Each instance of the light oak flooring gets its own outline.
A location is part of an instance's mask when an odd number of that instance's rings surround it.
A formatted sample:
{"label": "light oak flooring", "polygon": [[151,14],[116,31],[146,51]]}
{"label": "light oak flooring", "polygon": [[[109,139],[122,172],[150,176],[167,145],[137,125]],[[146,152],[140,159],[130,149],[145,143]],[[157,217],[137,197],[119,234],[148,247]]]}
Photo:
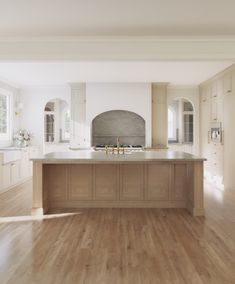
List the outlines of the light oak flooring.
{"label": "light oak flooring", "polygon": [[83,209],[73,214],[61,213],[47,215],[42,220],[30,216],[31,201],[31,181],[4,193],[0,197],[0,283],[32,284],[36,283],[51,284],[71,284],[75,283],[106,284],[127,283],[125,284],[151,283],[170,284],[174,283],[217,284],[235,283],[235,192],[224,192],[211,185],[206,184],[205,202],[206,212],[206,217],[192,217],[186,210],[180,209]]}

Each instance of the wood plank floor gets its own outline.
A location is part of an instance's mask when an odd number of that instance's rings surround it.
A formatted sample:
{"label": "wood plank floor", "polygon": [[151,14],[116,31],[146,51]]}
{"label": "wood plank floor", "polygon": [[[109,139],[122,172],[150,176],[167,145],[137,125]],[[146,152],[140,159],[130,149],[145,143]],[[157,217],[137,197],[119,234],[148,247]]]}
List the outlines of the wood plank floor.
{"label": "wood plank floor", "polygon": [[124,283],[128,284],[169,283],[222,284],[235,283],[235,192],[224,192],[206,183],[205,203],[206,207],[206,217],[193,217],[182,209],[172,209],[168,210],[156,209],[84,209],[72,214],[66,213],[60,213],[48,215],[41,219],[29,216],[31,205],[31,181],[0,195],[0,283],[28,284],[39,283],[47,284],[54,283],[59,284],[90,283],[109,284]]}

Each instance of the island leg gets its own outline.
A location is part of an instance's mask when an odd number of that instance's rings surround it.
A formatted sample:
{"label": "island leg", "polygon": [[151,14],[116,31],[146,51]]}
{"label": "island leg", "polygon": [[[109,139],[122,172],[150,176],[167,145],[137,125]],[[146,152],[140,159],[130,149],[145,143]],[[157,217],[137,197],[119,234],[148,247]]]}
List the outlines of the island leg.
{"label": "island leg", "polygon": [[33,165],[33,192],[32,207],[31,214],[34,215],[43,215],[43,166],[41,162],[35,162],[34,160]]}
{"label": "island leg", "polygon": [[193,203],[192,214],[195,216],[204,216],[204,181],[203,166],[203,162],[196,162],[194,163],[193,180]]}

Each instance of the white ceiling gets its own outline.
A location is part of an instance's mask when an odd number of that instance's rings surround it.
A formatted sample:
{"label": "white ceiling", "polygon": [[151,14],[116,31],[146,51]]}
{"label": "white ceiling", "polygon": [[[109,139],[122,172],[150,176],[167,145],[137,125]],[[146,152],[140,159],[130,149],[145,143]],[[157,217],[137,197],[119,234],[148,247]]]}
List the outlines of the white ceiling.
{"label": "white ceiling", "polygon": [[13,84],[16,86],[20,87],[28,85],[64,85],[70,82],[168,82],[175,85],[197,85],[230,66],[234,62],[161,62],[156,62],[32,62],[22,63],[18,62],[4,63],[0,63],[0,80]]}
{"label": "white ceiling", "polygon": [[42,0],[38,1],[34,0],[0,0],[0,36],[64,36],[97,35],[202,35],[231,35],[235,34],[235,19],[234,15],[235,7],[235,0],[125,0]]}

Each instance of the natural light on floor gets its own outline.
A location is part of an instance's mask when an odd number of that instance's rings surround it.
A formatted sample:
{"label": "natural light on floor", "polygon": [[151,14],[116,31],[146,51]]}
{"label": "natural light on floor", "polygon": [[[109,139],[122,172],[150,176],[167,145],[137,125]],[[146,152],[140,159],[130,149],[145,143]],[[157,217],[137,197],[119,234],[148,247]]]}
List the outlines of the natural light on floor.
{"label": "natural light on floor", "polygon": [[18,216],[4,217],[0,217],[0,224],[3,223],[12,223],[17,222],[34,221],[38,221],[49,219],[60,218],[69,217],[67,216],[79,215],[83,213],[81,212],[77,212],[73,213],[66,213],[52,214],[40,216]]}

